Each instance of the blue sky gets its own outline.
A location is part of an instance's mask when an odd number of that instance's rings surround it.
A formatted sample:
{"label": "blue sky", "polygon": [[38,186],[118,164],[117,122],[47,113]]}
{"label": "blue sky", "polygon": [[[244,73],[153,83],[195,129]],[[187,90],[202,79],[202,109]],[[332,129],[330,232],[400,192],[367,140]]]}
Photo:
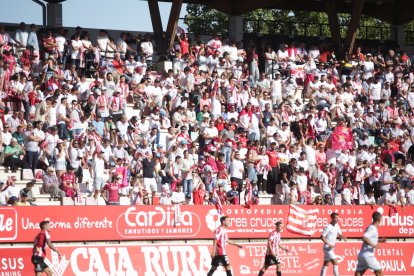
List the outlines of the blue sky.
{"label": "blue sky", "polygon": [[[63,26],[74,27],[79,26],[91,28],[100,28],[147,32],[152,30],[152,28],[147,1],[135,0],[68,0],[62,3],[63,7]],[[42,7],[31,0],[2,0],[2,9],[0,12],[0,22],[13,23],[17,23],[23,21],[29,23],[42,24]],[[171,4],[160,2],[159,5],[164,31],[167,25]],[[183,5],[182,11],[180,17],[184,17],[185,13],[185,5]],[[182,21],[178,26],[183,27]],[[96,9],[98,12],[91,12]]]}

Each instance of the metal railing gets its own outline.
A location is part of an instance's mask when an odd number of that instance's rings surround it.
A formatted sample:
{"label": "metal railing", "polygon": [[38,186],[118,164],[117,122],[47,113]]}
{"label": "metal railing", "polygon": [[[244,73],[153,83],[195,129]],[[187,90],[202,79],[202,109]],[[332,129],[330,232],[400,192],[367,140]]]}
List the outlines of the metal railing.
{"label": "metal railing", "polygon": [[[278,35],[312,37],[331,37],[330,29],[328,23],[291,21],[273,20],[252,20],[246,19],[243,21],[245,34]],[[385,23],[378,22],[377,26],[366,25],[362,25],[357,28],[356,39],[386,41],[392,41],[396,40],[395,34],[397,33],[396,27]],[[190,32],[200,34],[211,34],[214,32],[219,32],[226,33],[228,30],[228,20],[215,20],[198,18],[190,19],[181,18],[180,21],[187,25],[196,21],[198,27]],[[414,45],[414,29],[405,29],[405,45]],[[340,26],[340,32],[342,37],[345,37],[348,27],[347,23]]]}

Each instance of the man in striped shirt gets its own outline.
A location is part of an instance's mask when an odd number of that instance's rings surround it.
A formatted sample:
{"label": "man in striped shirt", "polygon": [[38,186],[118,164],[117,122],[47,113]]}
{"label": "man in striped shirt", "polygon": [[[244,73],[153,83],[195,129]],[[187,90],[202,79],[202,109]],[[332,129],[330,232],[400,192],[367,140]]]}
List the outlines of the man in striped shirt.
{"label": "man in striped shirt", "polygon": [[334,275],[339,276],[338,263],[334,250],[335,244],[338,237],[342,238],[345,242],[347,238],[343,236],[340,228],[338,224],[339,217],[339,213],[331,213],[331,223],[327,225],[324,229],[322,233],[321,238],[324,244],[323,246],[324,256],[324,263],[322,269],[320,273],[321,276],[325,276],[328,268],[329,262],[333,264]]}
{"label": "man in striped shirt", "polygon": [[285,252],[289,252],[288,248],[281,245],[281,234],[280,234],[283,229],[283,221],[279,221],[275,223],[276,227],[270,234],[268,240],[267,249],[264,266],[263,266],[258,275],[258,276],[262,276],[270,266],[275,265],[277,266],[277,276],[281,276],[282,275],[279,257],[279,248],[285,251]]}
{"label": "man in striped shirt", "polygon": [[227,243],[238,247],[242,249],[242,246],[234,242],[228,240],[227,229],[229,225],[229,218],[226,216],[222,216],[220,220],[221,225],[215,230],[214,237],[213,249],[211,253],[212,260],[211,264],[211,268],[207,275],[208,276],[212,276],[219,265],[220,266],[224,266],[226,271],[226,276],[232,276],[231,267],[227,255]]}

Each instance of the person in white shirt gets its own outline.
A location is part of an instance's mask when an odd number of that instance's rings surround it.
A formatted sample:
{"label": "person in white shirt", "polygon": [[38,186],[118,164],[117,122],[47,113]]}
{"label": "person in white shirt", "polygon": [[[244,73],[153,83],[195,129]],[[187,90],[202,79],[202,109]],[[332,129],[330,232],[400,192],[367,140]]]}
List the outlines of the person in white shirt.
{"label": "person in white shirt", "polygon": [[243,184],[244,165],[243,163],[240,159],[240,155],[239,151],[235,151],[232,156],[232,160],[230,166],[230,175],[231,181],[233,181],[237,182],[240,191]]}
{"label": "person in white shirt", "polygon": [[[176,191],[173,191],[172,194],[171,199],[171,203],[174,204],[183,205],[185,202],[185,195],[182,189],[183,188],[181,183],[177,183]],[[175,220],[174,222],[175,224],[179,224],[180,222]]]}
{"label": "person in white shirt", "polygon": [[364,196],[364,201],[365,205],[369,205],[372,206],[376,205],[376,201],[375,199],[374,192],[371,188]]}
{"label": "person in white shirt", "polygon": [[146,62],[149,66],[152,64],[152,60],[153,52],[154,52],[152,43],[150,39],[150,34],[146,34],[143,42],[141,42],[141,49],[143,53]]}
{"label": "person in white shirt", "polygon": [[95,191],[94,193],[94,197],[96,200],[99,193],[99,192],[105,185],[105,171],[106,173],[105,166],[105,161],[103,157],[105,152],[101,150],[96,156],[93,160],[92,168],[93,168],[94,183],[94,187]]}
{"label": "person in white shirt", "polygon": [[83,44],[82,46],[82,41],[80,40],[80,36],[79,34],[75,34],[75,36],[73,40],[71,40],[71,52],[72,64],[75,64],[77,69],[78,70],[80,66],[80,58],[82,50]]}
{"label": "person in white shirt", "polygon": [[370,84],[368,93],[370,97],[374,102],[376,104],[378,104],[381,99],[381,91],[382,85],[378,78],[376,76],[371,84]]}
{"label": "person in white shirt", "polygon": [[[39,43],[36,31],[36,26],[33,24],[31,24],[30,27],[31,31],[29,34],[27,41],[27,45],[32,47],[33,49],[35,58],[38,59],[39,57]],[[57,39],[57,38],[58,37],[54,38]]]}
{"label": "person in white shirt", "polygon": [[339,217],[339,213],[331,213],[331,223],[327,225],[324,229],[322,233],[321,238],[324,244],[323,246],[324,256],[324,263],[320,275],[325,276],[327,271],[329,262],[333,264],[334,275],[339,276],[338,263],[336,256],[334,252],[336,241],[338,237],[346,241],[346,237],[344,237],[340,228],[338,224]]}
{"label": "person in white shirt", "polygon": [[373,76],[374,69],[374,64],[372,56],[369,52],[366,56],[367,58],[367,60],[363,62],[363,70],[365,74],[366,78],[369,78]]}
{"label": "person in white shirt", "polygon": [[21,22],[19,28],[16,30],[15,37],[16,46],[18,47],[18,51],[22,51],[26,48],[29,34],[26,30],[26,24],[23,22]]}
{"label": "person in white shirt", "polygon": [[378,228],[382,220],[382,214],[378,212],[374,212],[372,216],[373,223],[369,225],[365,231],[362,239],[363,243],[360,251],[358,255],[357,266],[355,276],[362,276],[368,269],[374,272],[376,276],[383,276],[381,263],[376,259],[375,255],[375,251],[379,246],[379,242],[385,242],[385,239],[378,237]]}

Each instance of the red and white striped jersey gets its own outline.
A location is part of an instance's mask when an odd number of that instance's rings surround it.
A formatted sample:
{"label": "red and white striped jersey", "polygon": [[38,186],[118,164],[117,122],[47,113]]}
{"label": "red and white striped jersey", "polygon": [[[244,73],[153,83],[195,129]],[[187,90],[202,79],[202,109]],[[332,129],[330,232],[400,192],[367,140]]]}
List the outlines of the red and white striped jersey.
{"label": "red and white striped jersey", "polygon": [[227,231],[223,226],[219,226],[215,231],[214,236],[215,241],[216,239],[216,255],[226,255],[227,253],[226,249],[227,243],[228,238]]}
{"label": "red and white striped jersey", "polygon": [[281,234],[275,230],[270,233],[268,240],[271,244],[271,248],[268,246],[266,255],[272,255],[272,252],[274,252],[277,257],[279,254],[279,245],[281,241]]}

